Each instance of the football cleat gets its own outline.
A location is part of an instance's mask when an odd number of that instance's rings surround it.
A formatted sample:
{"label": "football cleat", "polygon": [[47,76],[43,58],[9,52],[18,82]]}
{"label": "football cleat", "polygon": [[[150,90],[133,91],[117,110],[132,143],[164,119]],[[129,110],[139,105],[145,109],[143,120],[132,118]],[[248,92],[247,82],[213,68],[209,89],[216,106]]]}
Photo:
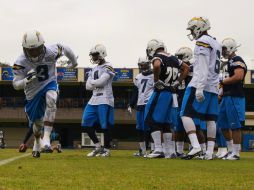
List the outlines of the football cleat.
{"label": "football cleat", "polygon": [[36,158],[40,158],[40,151],[33,151],[32,154],[33,157]]}
{"label": "football cleat", "polygon": [[139,151],[134,153],[133,156],[138,157],[143,157],[147,154],[145,152],[144,154],[140,148]]}
{"label": "football cleat", "polygon": [[165,155],[165,158],[168,159],[173,159],[177,158],[177,157],[176,153],[171,153],[173,154],[169,154]]}
{"label": "football cleat", "polygon": [[101,147],[97,148],[96,148],[91,152],[87,154],[87,157],[94,157],[98,154],[100,154],[103,150],[103,148]]}
{"label": "football cleat", "polygon": [[51,146],[45,145],[43,151],[41,152],[46,153],[53,153],[53,148],[52,150]]}
{"label": "football cleat", "polygon": [[177,158],[181,158],[185,156],[185,154],[184,153],[180,153],[176,152],[176,154]]}
{"label": "football cleat", "polygon": [[109,157],[110,155],[110,150],[107,150],[103,149],[100,153],[95,156],[100,157]]}
{"label": "football cleat", "polygon": [[203,156],[203,160],[213,160],[213,155],[211,154],[206,154]]}
{"label": "football cleat", "polygon": [[231,154],[224,160],[240,160],[240,157],[236,155],[232,154]]}
{"label": "football cleat", "polygon": [[56,148],[56,149],[58,153],[62,153],[61,145],[59,143]]}
{"label": "football cleat", "polygon": [[21,144],[19,147],[19,152],[22,153],[26,152],[27,148],[26,144]]}
{"label": "football cleat", "polygon": [[199,148],[192,148],[189,152],[189,153],[186,154],[188,155],[183,156],[182,159],[189,160],[199,155],[201,151],[201,150],[200,146]]}
{"label": "football cleat", "polygon": [[215,154],[215,158],[221,159],[226,156],[228,152],[227,149],[228,148],[219,148],[219,149],[216,155]]}
{"label": "football cleat", "polygon": [[163,152],[158,151],[154,151],[146,156],[148,157],[146,158],[164,158],[165,157]]}
{"label": "football cleat", "polygon": [[228,157],[233,154],[231,153],[233,152],[229,152],[221,159],[226,160],[227,160],[227,156]]}

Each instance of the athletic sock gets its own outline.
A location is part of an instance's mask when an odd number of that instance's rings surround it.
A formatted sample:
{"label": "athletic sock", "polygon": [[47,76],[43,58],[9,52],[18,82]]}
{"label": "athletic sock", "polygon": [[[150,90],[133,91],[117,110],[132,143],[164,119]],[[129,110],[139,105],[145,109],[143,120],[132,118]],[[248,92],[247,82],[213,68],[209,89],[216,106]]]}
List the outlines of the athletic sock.
{"label": "athletic sock", "polygon": [[163,152],[162,151],[161,136],[161,131],[156,131],[151,133],[154,143],[155,147],[155,151]]}
{"label": "athletic sock", "polygon": [[206,154],[211,155],[213,154],[215,143],[214,141],[208,141],[207,144],[207,149]]}
{"label": "athletic sock", "polygon": [[176,144],[176,148],[178,153],[180,154],[184,153],[183,149],[184,151],[184,142],[182,141],[177,141]]}
{"label": "athletic sock", "polygon": [[206,143],[201,143],[203,144],[200,144],[202,152],[202,153],[206,153]]}
{"label": "athletic sock", "polygon": [[200,145],[198,141],[196,133],[192,133],[188,135],[190,141],[193,148],[200,148]]}
{"label": "athletic sock", "polygon": [[146,153],[146,145],[145,141],[143,142],[139,142],[140,148],[142,152],[142,153]]}
{"label": "athletic sock", "polygon": [[230,141],[226,141],[227,146],[228,150],[228,152],[232,152],[233,150],[233,140],[228,140]]}
{"label": "athletic sock", "polygon": [[241,144],[233,144],[233,154],[237,156],[240,156]]}
{"label": "athletic sock", "polygon": [[44,126],[44,134],[43,139],[44,145],[50,146],[50,138],[51,132],[53,127],[51,126]]}

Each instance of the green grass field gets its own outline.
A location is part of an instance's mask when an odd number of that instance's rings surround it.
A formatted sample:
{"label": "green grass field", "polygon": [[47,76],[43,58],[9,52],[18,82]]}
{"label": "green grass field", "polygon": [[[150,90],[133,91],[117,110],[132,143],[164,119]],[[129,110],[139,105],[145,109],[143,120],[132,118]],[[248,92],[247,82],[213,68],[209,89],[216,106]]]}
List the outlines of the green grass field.
{"label": "green grass field", "polygon": [[[175,159],[173,160],[136,158],[132,156],[133,151],[112,151],[112,156],[107,158],[88,158],[85,156],[88,151],[82,150],[66,150],[62,153],[42,154],[40,159],[33,159],[31,155],[9,163],[4,165],[0,166],[0,190],[10,189],[17,190],[22,189],[26,190],[35,189],[60,190],[64,189],[73,190],[94,189],[113,190],[111,189],[146,190],[165,189],[196,190],[203,189],[207,190],[214,189],[218,190],[222,189],[235,190],[239,189],[248,190],[254,189],[254,153],[242,153],[240,161],[231,161],[215,160],[211,161],[193,160],[188,161]],[[22,155],[14,149],[0,149],[0,161],[9,158]]]}

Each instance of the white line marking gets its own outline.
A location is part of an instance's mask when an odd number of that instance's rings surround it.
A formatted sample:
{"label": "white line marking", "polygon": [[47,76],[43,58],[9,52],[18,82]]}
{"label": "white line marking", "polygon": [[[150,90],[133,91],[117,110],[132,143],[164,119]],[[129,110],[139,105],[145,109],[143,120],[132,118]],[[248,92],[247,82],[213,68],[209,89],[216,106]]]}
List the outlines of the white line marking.
{"label": "white line marking", "polygon": [[24,157],[28,157],[26,156],[31,155],[31,153],[29,153],[19,156],[10,158],[3,160],[0,161],[0,166],[4,165],[16,160],[20,159]]}

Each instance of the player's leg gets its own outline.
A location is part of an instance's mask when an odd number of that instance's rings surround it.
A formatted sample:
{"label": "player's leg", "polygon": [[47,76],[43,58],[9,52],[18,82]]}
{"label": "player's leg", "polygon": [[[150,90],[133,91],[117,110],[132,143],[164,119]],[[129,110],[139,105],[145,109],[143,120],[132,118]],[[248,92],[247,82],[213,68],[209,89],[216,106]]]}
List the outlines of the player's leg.
{"label": "player's leg", "polygon": [[201,121],[200,119],[195,118],[193,119],[196,126],[197,131],[196,131],[199,143],[200,143],[200,146],[202,151],[199,157],[197,158],[202,158],[205,154],[207,149],[206,144],[206,138],[204,133],[203,130],[206,130],[206,123],[205,121]]}
{"label": "player's leg", "polygon": [[[151,134],[152,137],[155,145],[155,151],[150,154],[146,157],[153,158],[157,158],[164,157],[163,153],[162,144],[162,131],[164,127],[164,126],[169,124],[169,117],[171,109],[172,101],[172,95],[171,93],[166,91],[161,91],[163,92],[154,92],[150,99],[149,100],[146,106],[145,113],[145,123],[149,126],[151,126],[152,133]],[[164,110],[163,112],[160,110]]]}
{"label": "player's leg", "polygon": [[50,136],[53,126],[55,119],[57,109],[56,102],[57,104],[57,99],[58,95],[56,91],[52,90],[48,90],[46,93],[46,108],[44,118],[44,131],[43,140],[45,152],[52,152],[52,150],[50,144]]}
{"label": "player's leg", "polygon": [[197,155],[201,152],[201,148],[199,143],[198,140],[196,132],[196,127],[194,122],[192,118],[196,118],[197,116],[197,111],[194,104],[200,105],[199,104],[195,99],[195,93],[196,89],[192,87],[187,87],[185,92],[183,100],[180,114],[182,121],[183,125],[188,136],[191,144],[192,148],[188,154],[183,158],[186,159],[191,159]]}
{"label": "player's leg", "polygon": [[137,110],[136,115],[136,128],[138,136],[139,147],[139,151],[133,154],[135,156],[142,156],[146,155],[146,133],[144,119],[144,110]]}
{"label": "player's leg", "polygon": [[100,153],[102,149],[101,144],[98,139],[96,135],[96,132],[94,126],[95,122],[98,120],[97,113],[97,107],[99,107],[95,105],[91,105],[87,104],[85,108],[83,113],[81,127],[82,125],[82,132],[87,133],[87,134],[94,144],[95,145],[95,149],[91,152],[87,154],[88,157],[92,157],[95,156]]}
{"label": "player's leg", "polygon": [[32,135],[33,133],[33,123],[31,122],[27,122],[29,123],[28,126],[29,124],[29,129],[26,134],[23,140],[21,145],[19,147],[19,152],[26,152],[27,148],[27,142]]}
{"label": "player's leg", "polygon": [[228,151],[227,150],[227,146],[226,141],[221,130],[221,128],[217,127],[216,130],[217,130],[216,135],[216,142],[218,146],[218,150],[215,156],[215,157],[220,159],[227,155]]}
{"label": "player's leg", "polygon": [[228,97],[228,101],[230,101],[231,110],[227,112],[229,123],[230,121],[232,131],[233,147],[233,151],[231,155],[226,158],[229,160],[238,160],[240,159],[241,141],[241,129],[245,119],[245,100],[244,98],[232,97]]}
{"label": "player's leg", "polygon": [[111,106],[104,104],[100,105],[98,105],[97,117],[99,118],[100,125],[102,129],[102,131],[104,135],[104,147],[102,151],[99,155],[100,156],[105,157],[110,156],[110,146],[111,138],[110,131],[111,129],[114,125],[114,108]]}
{"label": "player's leg", "polygon": [[216,123],[219,111],[218,100],[217,94],[206,92],[204,93],[207,94],[207,97],[209,101],[209,103],[207,107],[207,111],[205,115],[207,130],[207,150],[204,159],[209,160],[213,159],[213,154],[215,145],[216,131]]}
{"label": "player's leg", "polygon": [[40,157],[41,140],[41,130],[43,126],[43,121],[41,120],[36,120],[33,125],[33,131],[35,139],[34,142],[33,151],[32,153],[33,157],[38,158]]}

